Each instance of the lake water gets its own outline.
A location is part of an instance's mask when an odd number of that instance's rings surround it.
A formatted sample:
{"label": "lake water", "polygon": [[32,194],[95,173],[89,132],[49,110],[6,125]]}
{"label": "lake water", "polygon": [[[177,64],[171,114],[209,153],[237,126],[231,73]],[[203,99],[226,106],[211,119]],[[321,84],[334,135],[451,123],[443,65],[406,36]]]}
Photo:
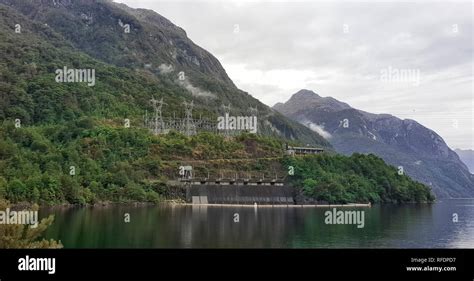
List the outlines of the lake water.
{"label": "lake water", "polygon": [[[434,204],[378,205],[367,208],[356,208],[351,210],[364,211],[365,223],[364,228],[359,228],[355,225],[335,225],[325,224],[325,213],[329,208],[233,207],[164,205],[154,206],[138,206],[118,205],[103,207],[91,207],[60,209],[41,209],[40,217],[55,213],[55,222],[46,233],[45,237],[61,240],[65,248],[355,248],[474,248],[474,199],[456,199],[439,202]],[[125,222],[127,212],[130,216],[130,222]],[[456,213],[459,222],[453,222]],[[349,208],[336,208],[341,211]]]}

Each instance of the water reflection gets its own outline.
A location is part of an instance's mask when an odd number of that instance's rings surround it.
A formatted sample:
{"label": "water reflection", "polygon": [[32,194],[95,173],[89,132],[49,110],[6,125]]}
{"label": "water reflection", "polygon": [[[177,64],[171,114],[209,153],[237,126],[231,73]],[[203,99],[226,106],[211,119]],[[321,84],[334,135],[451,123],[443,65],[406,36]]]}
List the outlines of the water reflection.
{"label": "water reflection", "polygon": [[[93,248],[276,248],[352,247],[373,248],[387,247],[404,248],[457,248],[474,248],[474,200],[469,200],[450,200],[431,205],[416,204],[410,205],[386,205],[356,210],[365,210],[365,228],[359,228],[355,225],[326,225],[324,221],[326,208],[292,208],[193,206],[162,205],[158,206],[118,206],[60,209],[42,209],[39,215],[44,216],[53,212],[56,216],[55,222],[46,234],[47,238],[60,239],[66,247]],[[459,219],[457,223],[453,222],[453,213],[457,214]],[[126,223],[125,214],[130,214],[130,222]]]}

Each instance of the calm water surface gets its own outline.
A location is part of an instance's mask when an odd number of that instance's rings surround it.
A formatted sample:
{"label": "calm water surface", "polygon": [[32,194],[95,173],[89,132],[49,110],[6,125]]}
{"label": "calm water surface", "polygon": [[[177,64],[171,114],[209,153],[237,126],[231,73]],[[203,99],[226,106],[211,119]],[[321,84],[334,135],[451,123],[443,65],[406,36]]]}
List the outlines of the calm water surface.
{"label": "calm water surface", "polygon": [[[55,221],[44,237],[61,240],[65,248],[297,248],[350,248],[354,247],[375,248],[474,248],[474,199],[457,199],[444,201],[429,205],[425,204],[393,205],[374,206],[370,208],[356,208],[365,211],[365,228],[358,228],[354,225],[325,225],[325,212],[329,208],[288,208],[210,207],[160,205],[156,206],[124,206],[92,207],[61,209],[41,209],[40,217],[55,213]],[[126,213],[130,213],[130,223],[124,223],[124,217]],[[458,215],[458,222],[453,222],[453,213]],[[239,222],[234,221],[235,213],[239,214]],[[344,207],[337,210],[349,210]]]}

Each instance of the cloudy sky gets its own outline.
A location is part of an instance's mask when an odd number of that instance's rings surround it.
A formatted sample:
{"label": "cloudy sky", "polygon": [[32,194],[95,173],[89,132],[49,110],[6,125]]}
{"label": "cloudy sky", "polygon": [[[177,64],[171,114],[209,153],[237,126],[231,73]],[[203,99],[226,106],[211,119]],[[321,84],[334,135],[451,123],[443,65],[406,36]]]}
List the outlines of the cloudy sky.
{"label": "cloudy sky", "polygon": [[413,119],[434,130],[453,148],[474,149],[473,107],[473,8],[471,2],[446,2],[406,1],[397,3],[385,1],[234,1],[200,0],[196,1],[116,0],[132,7],[152,9],[187,31],[188,37],[217,57],[237,86],[270,106],[285,101],[294,93],[303,88],[312,90],[322,96],[331,96],[359,109],[375,113],[389,113],[401,118]]}

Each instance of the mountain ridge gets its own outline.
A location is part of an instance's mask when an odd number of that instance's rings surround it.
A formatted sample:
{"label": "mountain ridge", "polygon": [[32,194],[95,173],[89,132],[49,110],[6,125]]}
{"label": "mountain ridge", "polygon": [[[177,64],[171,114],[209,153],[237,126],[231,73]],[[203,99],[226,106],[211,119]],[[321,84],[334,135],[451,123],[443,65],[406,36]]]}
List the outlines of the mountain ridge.
{"label": "mountain ridge", "polygon": [[[238,115],[248,114],[250,106],[258,108],[259,131],[264,134],[302,143],[330,148],[330,144],[318,134],[272,110],[255,98],[235,86],[218,60],[208,52],[195,44],[187,37],[185,31],[152,10],[137,10],[109,1],[56,1],[48,0],[34,1],[0,0],[4,16],[3,26],[5,38],[13,46],[19,44],[14,40],[24,40],[16,57],[12,58],[4,57],[5,61],[20,60],[26,64],[35,61],[34,55],[29,54],[31,47],[25,38],[18,34],[14,37],[9,34],[16,22],[21,22],[23,26],[22,34],[33,32],[34,39],[41,46],[55,46],[64,52],[40,51],[48,54],[48,58],[39,54],[35,72],[30,79],[37,79],[41,76],[51,75],[56,68],[62,68],[65,63],[55,63],[61,61],[66,62],[72,67],[79,67],[79,57],[88,58],[103,63],[105,67],[116,67],[130,75],[140,74],[140,78],[155,83],[155,93],[138,93],[130,88],[122,90],[133,93],[126,104],[120,105],[125,111],[134,112],[132,118],[141,119],[139,111],[152,110],[148,100],[156,94],[166,98],[168,115],[178,110],[183,100],[194,100],[196,107],[196,113],[210,114],[212,118],[222,113],[221,106],[231,104],[231,113]],[[45,119],[24,117],[31,114],[36,105],[20,106],[9,97],[5,97],[6,102],[0,106],[0,116],[14,119],[18,117],[17,112],[22,112],[23,118],[39,122]],[[103,69],[101,73],[97,72],[99,86],[87,91],[94,91],[102,86],[100,80],[104,80],[110,71]],[[76,117],[80,115],[90,115],[89,107],[83,107],[75,112]],[[24,99],[31,99],[31,89],[22,89]],[[125,33],[124,24],[130,24],[130,33]],[[183,82],[178,77],[181,71],[184,75]],[[26,18],[20,20],[12,20],[21,15]],[[24,69],[18,69],[17,74],[22,75]],[[102,99],[104,106],[111,102]],[[29,30],[33,24],[39,28]],[[12,52],[6,47],[4,54]],[[36,97],[33,96],[33,103],[37,105]],[[50,87],[63,87],[63,85],[51,85]],[[51,44],[49,35],[54,39]],[[133,99],[137,104],[130,104]],[[126,99],[116,96],[115,99]],[[136,94],[141,96],[138,101]]]}
{"label": "mountain ridge", "polygon": [[[474,177],[468,172],[467,167],[460,159],[456,153],[448,147],[440,135],[411,119],[401,119],[389,114],[375,114],[362,111],[351,107],[344,103],[331,98],[324,98],[311,91],[304,90],[303,95],[300,91],[294,95],[285,103],[280,104],[274,108],[289,117],[305,125],[322,128],[330,135],[328,139],[338,152],[349,155],[355,152],[364,153],[373,153],[379,156],[389,163],[396,166],[403,166],[407,174],[419,181],[431,186],[438,197],[461,197],[474,196]],[[347,127],[343,125],[347,120]]]}

